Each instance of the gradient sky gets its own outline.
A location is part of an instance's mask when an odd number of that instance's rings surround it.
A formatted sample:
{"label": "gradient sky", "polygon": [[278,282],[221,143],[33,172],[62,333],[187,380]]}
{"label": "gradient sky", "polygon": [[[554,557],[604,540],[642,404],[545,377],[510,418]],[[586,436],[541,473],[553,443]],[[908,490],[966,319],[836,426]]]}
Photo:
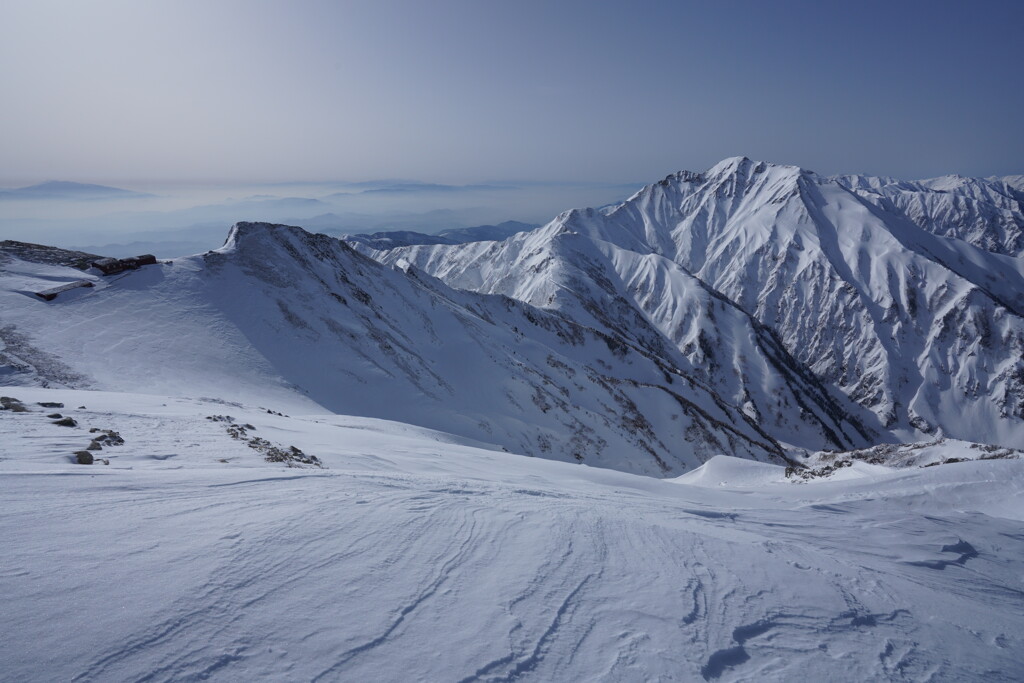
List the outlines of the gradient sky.
{"label": "gradient sky", "polygon": [[824,173],[866,172],[912,178],[955,172],[970,175],[1024,173],[1023,2],[680,2],[421,0],[393,1],[127,0],[0,0],[0,185],[62,179],[87,182],[356,180],[383,177],[466,183],[497,180],[651,181],[681,168],[702,169],[733,154],[796,164]]}

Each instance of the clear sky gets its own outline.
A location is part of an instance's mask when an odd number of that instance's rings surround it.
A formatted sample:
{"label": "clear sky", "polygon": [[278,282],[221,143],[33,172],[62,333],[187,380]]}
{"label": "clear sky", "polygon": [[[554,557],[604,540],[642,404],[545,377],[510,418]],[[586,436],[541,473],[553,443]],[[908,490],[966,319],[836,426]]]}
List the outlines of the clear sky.
{"label": "clear sky", "polygon": [[265,1],[261,0],[0,0],[0,185],[60,178],[85,182],[354,180],[387,177],[463,183],[503,180],[651,181],[681,168],[702,169],[733,154],[800,165],[823,173],[862,172],[911,177],[1024,173],[1023,1],[919,2],[662,1],[480,0]]}

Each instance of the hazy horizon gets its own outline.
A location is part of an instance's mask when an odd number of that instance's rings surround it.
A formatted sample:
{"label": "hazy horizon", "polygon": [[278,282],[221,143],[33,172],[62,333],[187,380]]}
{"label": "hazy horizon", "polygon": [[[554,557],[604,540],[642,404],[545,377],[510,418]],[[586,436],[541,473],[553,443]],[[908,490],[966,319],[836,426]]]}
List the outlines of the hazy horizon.
{"label": "hazy horizon", "polygon": [[570,182],[494,182],[465,185],[434,184],[412,179],[278,183],[172,183],[140,182],[103,185],[146,194],[93,194],[95,188],[66,188],[39,198],[10,192],[9,188],[0,188],[0,205],[0,238],[42,243],[119,257],[148,251],[167,259],[219,247],[231,225],[239,221],[260,221],[289,224],[336,236],[401,230],[429,233],[511,221],[540,225],[573,208],[598,207],[623,201],[640,188],[664,176],[643,182],[629,183]]}
{"label": "hazy horizon", "polygon": [[619,202],[640,188],[643,184],[559,183],[492,184],[465,187],[432,185],[406,181],[382,181],[357,183],[235,184],[167,186],[152,183],[134,187],[124,183],[120,188],[144,190],[153,194],[141,196],[74,196],[68,198],[0,199],[0,238],[48,244],[117,256],[150,251],[166,258],[204,251],[221,245],[230,225],[243,220],[285,223],[333,235],[399,230],[433,233],[448,229],[499,223],[510,220],[533,224],[544,224],[566,209]]}
{"label": "hazy horizon", "polygon": [[234,0],[127,1],[11,0],[0,5],[0,83],[6,102],[0,113],[0,185],[10,187],[55,179],[104,184],[230,184],[395,178],[454,184],[539,181],[619,183],[650,182],[679,169],[704,169],[725,157],[740,155],[810,168],[822,174],[857,173],[922,179],[950,173],[983,176],[1024,173],[1024,136],[1018,132],[1024,94],[1014,86],[1024,50],[1018,37],[1024,6],[1011,2],[859,3],[854,7],[793,0],[784,3],[566,2],[481,3],[464,0],[361,2]]}
{"label": "hazy horizon", "polygon": [[[566,209],[620,202],[638,188],[680,170],[701,171],[733,155],[802,167],[824,174],[859,173],[917,179],[953,173],[985,177],[1024,173],[1024,136],[1018,131],[1024,93],[1014,86],[1024,52],[1017,34],[1024,5],[1007,2],[896,4],[867,0],[849,8],[808,1],[687,3],[653,0],[628,5],[606,1],[484,3],[467,0],[277,1],[7,0],[0,7],[0,89],[6,97],[0,112],[0,190],[55,180],[105,185],[155,194],[143,199],[0,201],[0,237],[83,247],[141,242],[191,250],[218,243],[229,225],[242,219],[287,222],[330,233],[406,229],[428,232],[505,221],[544,223]],[[411,182],[457,186],[411,191],[379,186]]]}

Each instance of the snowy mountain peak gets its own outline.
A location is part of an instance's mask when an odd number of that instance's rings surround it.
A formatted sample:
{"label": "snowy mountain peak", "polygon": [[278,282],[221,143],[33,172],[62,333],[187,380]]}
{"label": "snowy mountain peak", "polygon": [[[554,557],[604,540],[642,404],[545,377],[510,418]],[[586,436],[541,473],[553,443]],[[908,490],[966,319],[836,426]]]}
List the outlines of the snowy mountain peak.
{"label": "snowy mountain peak", "polygon": [[733,157],[720,162],[704,172],[682,171],[671,174],[661,181],[644,187],[622,204],[613,206],[607,213],[623,208],[625,204],[643,201],[664,204],[664,208],[653,211],[662,214],[667,210],[678,210],[680,205],[689,197],[710,191],[720,196],[739,197],[755,192],[770,192],[773,196],[766,201],[776,199],[779,194],[793,194],[797,192],[798,184],[802,178],[817,179],[815,174],[799,167],[752,160],[746,157]]}
{"label": "snowy mountain peak", "polygon": [[669,175],[657,184],[665,186],[671,183],[701,183],[705,181],[706,177],[704,173],[695,172],[686,170],[682,170]]}
{"label": "snowy mountain peak", "polygon": [[722,179],[732,176],[748,177],[764,173],[770,173],[776,176],[784,175],[789,176],[798,176],[802,174],[814,175],[812,171],[806,170],[796,166],[779,164],[763,161],[752,160],[744,155],[725,159],[711,167],[703,174],[710,179]]}
{"label": "snowy mountain peak", "polygon": [[[971,241],[970,225],[1011,245],[1024,219],[1008,184],[976,179],[887,183],[879,179],[824,178],[798,168],[734,157],[702,173],[676,172],[611,208],[569,210],[542,227],[493,241],[417,244],[382,250],[282,225],[240,221],[217,251],[145,268],[114,281],[100,279],[44,308],[24,293],[81,278],[81,273],[46,271],[39,264],[7,267],[13,334],[1,360],[22,380],[123,389],[131,379],[122,368],[77,355],[75,340],[62,333],[69,314],[88,316],[79,331],[114,315],[133,327],[132,310],[163,310],[165,320],[179,321],[164,335],[181,342],[140,351],[140,365],[161,358],[154,382],[172,393],[189,381],[213,395],[229,374],[292,401],[309,401],[330,410],[404,421],[519,450],[645,472],[678,472],[718,452],[762,459],[793,458],[801,449],[846,448],[938,435],[1018,447],[1024,437],[1024,264]],[[107,319],[95,333],[115,345]],[[481,399],[480,377],[499,390]],[[188,358],[203,371],[181,371],[179,358]]]}
{"label": "snowy mountain peak", "polygon": [[[693,317],[699,289],[734,306],[766,329],[810,375],[872,413],[876,428],[893,440],[938,435],[1024,446],[1024,264],[1010,256],[1024,248],[1024,216],[1021,199],[1007,183],[974,179],[905,182],[857,176],[824,178],[801,168],[736,157],[724,160],[704,173],[679,172],[644,188],[624,202],[600,211],[579,209],[563,213],[545,227],[482,250],[460,246],[415,247],[377,254],[385,263],[401,257],[454,286],[516,297],[542,308],[554,308],[597,327],[618,329],[621,334],[653,326],[633,338],[655,354],[673,346],[697,366],[715,354],[700,352],[695,340],[720,340],[704,347],[738,352],[736,335],[722,335],[721,321]],[[704,381],[721,381],[719,367],[713,366]]]}
{"label": "snowy mountain peak", "polygon": [[725,158],[707,170],[707,175],[712,177],[740,173],[747,173],[755,164],[749,157],[743,156],[736,156]]}

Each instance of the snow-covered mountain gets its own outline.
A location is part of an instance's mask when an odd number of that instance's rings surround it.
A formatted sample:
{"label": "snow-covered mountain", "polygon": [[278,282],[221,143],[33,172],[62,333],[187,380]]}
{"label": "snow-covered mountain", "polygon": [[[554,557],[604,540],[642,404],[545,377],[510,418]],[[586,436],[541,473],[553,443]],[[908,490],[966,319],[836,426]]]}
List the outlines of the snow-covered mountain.
{"label": "snow-covered mountain", "polygon": [[[758,339],[775,339],[825,390],[837,390],[874,416],[854,419],[882,440],[944,436],[1020,447],[1024,439],[1024,262],[1014,256],[1024,222],[1019,191],[1006,181],[949,178],[909,183],[870,177],[825,178],[798,168],[732,157],[703,173],[679,172],[645,188],[621,204],[604,209],[570,210],[536,231],[516,235],[501,243],[411,246],[373,254],[385,263],[410,262],[460,289],[504,294],[628,336],[641,347],[660,353],[671,345],[705,381],[727,383],[717,391],[738,403],[751,367],[763,365],[733,322],[722,323],[704,303],[712,300],[736,320],[747,316],[760,325]],[[760,416],[779,414],[758,408]]]}
{"label": "snow-covered mountain", "polygon": [[[90,275],[95,285],[43,303],[31,292],[82,277],[80,272],[10,250],[4,270],[3,351],[7,380],[126,390],[149,384],[162,393],[220,395],[218,387],[246,385],[248,392],[342,413],[391,419],[443,430],[519,452],[664,475],[690,469],[716,453],[775,460],[821,449],[865,448],[879,443],[943,437],[1020,447],[1024,442],[1024,263],[1010,253],[1021,218],[1019,192],[1010,181],[949,178],[910,182],[864,176],[824,178],[805,170],[734,157],[702,173],[680,172],[649,186],[618,206],[565,212],[545,226],[496,241],[456,234],[448,244],[413,244],[385,250],[385,242],[344,242],[279,225],[239,223],[222,249],[133,272],[115,281]],[[124,329],[148,330],[126,339]]]}
{"label": "snow-covered mountain", "polygon": [[[0,241],[0,585],[5,629],[1,680],[381,680],[532,681],[593,680],[852,680],[1013,681],[1022,678],[1024,642],[1024,464],[1021,446],[1021,261],[974,237],[1008,232],[954,232],[901,208],[888,179],[830,180],[796,169],[735,159],[702,173],[678,173],[611,208],[567,212],[546,226],[498,240],[377,251],[289,226],[237,223],[220,249],[171,261],[99,262],[95,254]],[[921,202],[938,207],[938,181],[921,181]],[[984,213],[968,208],[962,226]]]}
{"label": "snow-covered mountain", "polygon": [[1012,177],[989,179],[972,178],[955,175],[919,181],[900,181],[889,178],[844,175],[834,177],[836,181],[888,210],[903,214],[924,230],[944,236],[956,238],[995,253],[1019,256],[1024,249],[1024,193]]}
{"label": "snow-covered mountain", "polygon": [[458,291],[415,269],[391,269],[359,254],[340,240],[290,227],[245,223],[234,226],[225,246],[213,252],[149,266],[112,278],[85,276],[90,284],[46,302],[33,293],[84,277],[80,271],[17,249],[7,250],[0,281],[4,320],[0,358],[5,383],[132,391],[250,401],[287,410],[317,410],[395,420],[441,430],[523,453],[662,476],[682,473],[718,453],[783,462],[789,445],[815,450],[871,444],[865,429],[764,331],[740,311],[691,282],[703,313],[721,321],[729,336],[730,356],[714,350],[730,370],[718,379],[669,345],[640,316],[612,327],[595,318],[543,310],[511,298]]}

